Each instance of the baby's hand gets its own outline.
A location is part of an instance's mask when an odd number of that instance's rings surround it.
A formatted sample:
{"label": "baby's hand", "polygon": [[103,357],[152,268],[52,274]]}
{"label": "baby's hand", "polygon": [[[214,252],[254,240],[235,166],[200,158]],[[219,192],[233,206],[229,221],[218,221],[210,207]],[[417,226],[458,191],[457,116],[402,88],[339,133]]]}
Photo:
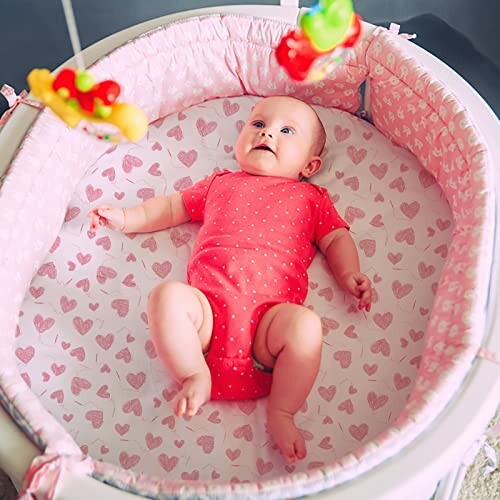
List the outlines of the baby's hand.
{"label": "baby's hand", "polygon": [[100,226],[106,226],[115,231],[123,231],[125,224],[125,215],[123,209],[114,207],[110,205],[101,205],[91,210],[87,215],[87,216],[91,218],[90,225],[90,232],[95,233]]}
{"label": "baby's hand", "polygon": [[370,279],[362,273],[358,272],[354,272],[344,275],[341,283],[351,294],[360,299],[358,307],[360,310],[365,309],[368,313],[371,308],[371,304],[372,296]]}

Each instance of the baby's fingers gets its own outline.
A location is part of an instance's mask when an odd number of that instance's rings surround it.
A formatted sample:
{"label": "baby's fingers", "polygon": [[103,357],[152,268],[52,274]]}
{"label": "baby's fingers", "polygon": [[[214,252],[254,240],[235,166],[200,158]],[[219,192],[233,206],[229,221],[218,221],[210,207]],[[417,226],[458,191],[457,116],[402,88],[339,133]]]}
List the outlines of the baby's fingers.
{"label": "baby's fingers", "polygon": [[88,213],[88,215],[93,213],[97,214],[101,209],[110,209],[115,208],[111,205],[107,204],[103,204],[92,208]]}
{"label": "baby's fingers", "polygon": [[356,280],[358,287],[358,289],[363,291],[369,289],[371,285],[370,279],[365,275],[363,274],[359,274],[361,275],[356,276]]}
{"label": "baby's fingers", "polygon": [[99,227],[101,225],[99,216],[95,214],[88,215],[91,217],[90,226],[90,231],[93,233],[95,233]]}
{"label": "baby's fingers", "polygon": [[370,311],[371,307],[371,289],[369,289],[361,293],[360,300],[358,308],[361,310],[364,309],[368,312]]}
{"label": "baby's fingers", "polygon": [[116,208],[110,205],[102,205],[98,207],[97,208],[97,213],[104,216],[110,212],[110,211],[115,209]]}

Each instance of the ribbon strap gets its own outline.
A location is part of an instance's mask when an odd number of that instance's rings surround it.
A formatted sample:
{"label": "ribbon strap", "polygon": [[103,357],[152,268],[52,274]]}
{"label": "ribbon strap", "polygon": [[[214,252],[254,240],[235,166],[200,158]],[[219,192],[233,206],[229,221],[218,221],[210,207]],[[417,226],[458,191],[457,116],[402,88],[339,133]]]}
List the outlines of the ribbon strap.
{"label": "ribbon strap", "polygon": [[398,35],[404,39],[408,40],[413,39],[415,39],[418,35],[414,34],[399,33],[400,25],[395,23],[391,23],[389,27],[389,32],[395,35]]}
{"label": "ribbon strap", "polygon": [[35,500],[43,498],[45,500],[53,500],[61,474],[66,473],[71,473],[81,475],[87,475],[91,473],[92,466],[90,459],[84,456],[68,456],[53,454],[36,456],[24,478],[25,488],[19,495],[18,500]]}
{"label": "ribbon strap", "polygon": [[9,107],[3,114],[0,118],[0,126],[3,126],[7,121],[19,104],[25,104],[39,109],[43,109],[43,105],[37,102],[25,99],[28,91],[24,90],[18,95],[16,95],[14,88],[4,83],[0,90],[0,94],[4,96],[8,103]]}
{"label": "ribbon strap", "polygon": [[480,348],[477,354],[478,357],[481,358],[485,359],[494,363],[500,365],[500,355],[496,352],[492,350],[484,348]]}

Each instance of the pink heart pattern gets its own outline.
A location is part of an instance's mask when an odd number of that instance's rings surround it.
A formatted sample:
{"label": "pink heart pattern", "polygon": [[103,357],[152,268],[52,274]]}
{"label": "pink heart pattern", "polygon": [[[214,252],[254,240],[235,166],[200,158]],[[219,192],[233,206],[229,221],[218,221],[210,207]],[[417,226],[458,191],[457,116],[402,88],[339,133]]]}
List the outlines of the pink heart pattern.
{"label": "pink heart pattern", "polygon": [[117,146],[100,159],[90,174],[81,180],[68,209],[62,230],[34,278],[24,302],[15,351],[21,374],[36,394],[90,455],[132,470],[140,470],[174,479],[222,480],[236,482],[271,478],[294,471],[306,471],[357,449],[386,428],[397,417],[411,392],[420,361],[432,298],[447,253],[453,227],[451,214],[434,179],[406,152],[400,151],[367,123],[341,111],[316,108],[328,130],[327,149],[322,170],[312,180],[328,189],[339,212],[351,224],[363,271],[371,277],[376,299],[369,314],[357,311],[357,301],[339,288],[321,258],[315,259],[309,271],[310,287],[306,304],[320,316],[324,334],[323,360],[315,387],[297,417],[308,444],[308,458],[291,466],[282,460],[264,427],[265,401],[208,404],[192,419],[176,419],[170,406],[179,388],[164,370],[149,337],[146,309],[148,293],[163,280],[184,280],[187,260],[199,226],[186,225],[153,234],[122,235],[103,228],[95,237],[87,232],[89,206],[104,202],[127,207],[147,198],[184,189],[216,169],[235,169],[233,145],[256,97],[218,99],[157,121],[140,144]]}

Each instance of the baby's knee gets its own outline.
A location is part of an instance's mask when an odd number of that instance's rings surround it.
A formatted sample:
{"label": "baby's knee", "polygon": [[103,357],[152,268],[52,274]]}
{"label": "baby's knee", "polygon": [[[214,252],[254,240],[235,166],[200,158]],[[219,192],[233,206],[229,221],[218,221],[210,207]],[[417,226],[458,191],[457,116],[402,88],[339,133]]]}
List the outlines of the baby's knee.
{"label": "baby's knee", "polygon": [[311,352],[316,352],[321,349],[322,341],[322,328],[321,321],[318,315],[313,311],[304,306],[296,306],[288,319],[293,326],[289,329],[288,338],[289,344],[293,344],[296,348]]}
{"label": "baby's knee", "polygon": [[165,310],[165,308],[174,303],[179,296],[184,285],[183,283],[172,281],[165,281],[156,286],[150,293],[148,299],[148,314],[154,314],[160,310]]}
{"label": "baby's knee", "polygon": [[317,313],[305,306],[300,306],[300,322],[305,328],[309,328],[316,331],[321,329],[321,322],[320,318]]}

